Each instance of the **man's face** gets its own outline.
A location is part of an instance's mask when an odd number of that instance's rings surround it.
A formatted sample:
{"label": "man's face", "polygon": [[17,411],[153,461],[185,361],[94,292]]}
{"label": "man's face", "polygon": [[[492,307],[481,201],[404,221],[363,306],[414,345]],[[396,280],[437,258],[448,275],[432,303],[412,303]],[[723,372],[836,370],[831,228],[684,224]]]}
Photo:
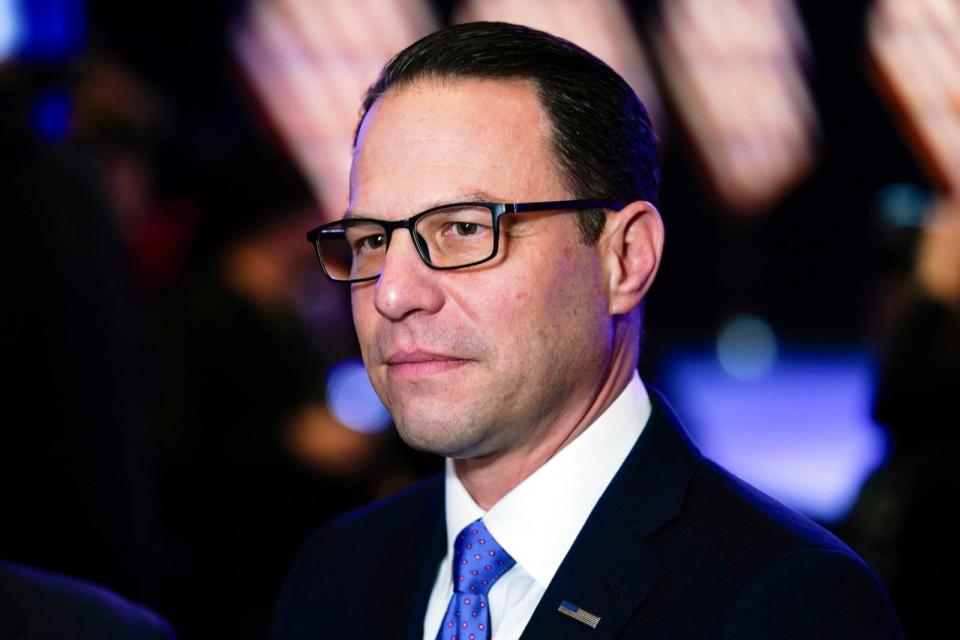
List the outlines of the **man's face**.
{"label": "man's face", "polygon": [[[531,447],[559,421],[577,422],[598,388],[611,348],[605,279],[596,248],[581,244],[575,213],[509,214],[502,218],[500,251],[493,261],[467,269],[436,272],[422,262],[407,232],[399,229],[392,238],[382,275],[377,281],[353,285],[352,300],[354,320],[369,376],[406,442],[415,447],[451,457],[478,457]],[[558,174],[549,144],[549,122],[529,81],[463,80],[444,83],[425,81],[386,94],[375,103],[362,125],[351,172],[351,214],[386,219],[403,219],[437,204],[487,199],[496,202],[550,201],[573,197]]]}

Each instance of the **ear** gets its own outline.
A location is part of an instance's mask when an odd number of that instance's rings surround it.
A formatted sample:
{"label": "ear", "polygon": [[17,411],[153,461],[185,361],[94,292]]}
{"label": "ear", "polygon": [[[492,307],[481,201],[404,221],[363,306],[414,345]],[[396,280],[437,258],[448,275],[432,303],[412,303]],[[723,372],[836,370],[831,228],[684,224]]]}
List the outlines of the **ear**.
{"label": "ear", "polygon": [[608,311],[611,315],[628,313],[639,305],[652,283],[660,265],[664,240],[664,228],[659,212],[653,204],[645,201],[635,201],[609,217],[598,244],[608,290]]}

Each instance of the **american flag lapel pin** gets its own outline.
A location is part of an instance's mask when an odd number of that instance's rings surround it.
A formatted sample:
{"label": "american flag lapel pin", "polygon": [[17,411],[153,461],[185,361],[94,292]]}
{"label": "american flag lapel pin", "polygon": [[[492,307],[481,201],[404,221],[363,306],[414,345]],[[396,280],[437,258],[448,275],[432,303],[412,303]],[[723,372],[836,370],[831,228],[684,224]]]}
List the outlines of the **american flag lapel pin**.
{"label": "american flag lapel pin", "polygon": [[591,613],[586,611],[567,601],[562,601],[558,609],[559,612],[567,616],[585,624],[596,630],[596,628],[601,618]]}

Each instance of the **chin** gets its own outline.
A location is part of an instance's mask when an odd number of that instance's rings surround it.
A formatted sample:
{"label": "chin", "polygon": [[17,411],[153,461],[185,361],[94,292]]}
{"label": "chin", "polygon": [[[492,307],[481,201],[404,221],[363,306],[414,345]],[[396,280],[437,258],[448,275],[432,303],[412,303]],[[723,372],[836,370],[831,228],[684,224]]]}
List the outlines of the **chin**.
{"label": "chin", "polygon": [[471,457],[482,437],[478,435],[476,425],[453,416],[448,412],[430,412],[413,415],[398,416],[395,420],[396,429],[403,441],[412,448],[446,457]]}

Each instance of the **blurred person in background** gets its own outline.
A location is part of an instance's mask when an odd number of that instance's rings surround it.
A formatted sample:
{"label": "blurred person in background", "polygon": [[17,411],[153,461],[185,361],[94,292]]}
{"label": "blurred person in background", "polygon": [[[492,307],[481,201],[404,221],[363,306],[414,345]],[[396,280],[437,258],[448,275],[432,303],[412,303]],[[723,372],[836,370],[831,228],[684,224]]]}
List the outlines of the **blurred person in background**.
{"label": "blurred person in background", "polygon": [[167,622],[152,612],[128,601],[97,585],[28,567],[0,561],[0,639],[13,640],[174,640],[174,631]]}
{"label": "blurred person in background", "polygon": [[[18,640],[173,638],[172,628],[159,616],[87,580],[94,580],[128,594],[142,595],[150,572],[149,524],[153,501],[144,404],[144,378],[136,360],[142,346],[137,323],[137,297],[126,277],[128,271],[109,199],[100,191],[96,164],[72,146],[54,144],[31,124],[31,112],[50,87],[74,80],[61,69],[10,64],[0,66],[0,194],[6,224],[2,254],[4,307],[0,329],[0,351],[5,372],[2,399],[4,415],[0,432],[0,620],[0,638]],[[83,581],[60,574],[82,575]]]}
{"label": "blurred person in background", "polygon": [[[151,605],[171,619],[185,637],[264,635],[275,595],[291,555],[315,522],[410,482],[420,474],[389,431],[367,436],[347,428],[331,415],[323,392],[326,368],[358,353],[341,290],[318,275],[303,277],[315,260],[301,233],[314,209],[310,193],[283,155],[246,137],[250,122],[228,120],[227,133],[189,156],[176,111],[157,90],[120,63],[101,53],[66,67],[4,66],[0,78],[1,190],[8,226],[3,254],[5,285],[2,351],[10,382],[3,388],[4,428],[0,433],[0,482],[3,498],[0,557],[97,582]],[[54,87],[67,106],[55,138],[36,126],[37,103]]]}
{"label": "blurred person in background", "polygon": [[887,325],[874,412],[875,420],[891,429],[892,457],[867,483],[854,510],[839,530],[876,566],[889,588],[908,637],[932,637],[952,624],[951,597],[960,562],[952,529],[943,525],[943,506],[953,502],[960,488],[956,471],[956,453],[960,443],[957,427],[957,395],[960,390],[960,202],[942,198],[925,222],[918,239],[911,273],[892,293],[892,310]]}
{"label": "blurred person in background", "polygon": [[[325,380],[329,369],[358,352],[350,325],[345,292],[316,273],[315,255],[303,239],[303,230],[317,213],[310,190],[290,162],[269,142],[253,136],[236,140],[202,165],[194,191],[201,219],[185,278],[159,296],[153,308],[154,354],[160,365],[157,406],[160,452],[160,528],[165,545],[157,595],[184,637],[258,637],[266,634],[272,604],[291,556],[315,523],[379,495],[384,477],[404,484],[416,477],[394,450],[395,436],[388,430],[367,435],[347,427],[334,416],[327,403]],[[324,316],[309,315],[306,305],[323,305]]]}
{"label": "blurred person in background", "polygon": [[2,389],[3,427],[0,431],[1,554],[6,559],[92,580],[138,598],[149,573],[151,512],[154,502],[141,334],[138,296],[128,276],[129,268],[109,200],[99,186],[96,163],[71,145],[49,142],[31,124],[31,110],[48,88],[70,80],[62,70],[11,65],[0,69],[0,192],[5,225],[2,256],[4,303],[0,341],[5,382]]}

